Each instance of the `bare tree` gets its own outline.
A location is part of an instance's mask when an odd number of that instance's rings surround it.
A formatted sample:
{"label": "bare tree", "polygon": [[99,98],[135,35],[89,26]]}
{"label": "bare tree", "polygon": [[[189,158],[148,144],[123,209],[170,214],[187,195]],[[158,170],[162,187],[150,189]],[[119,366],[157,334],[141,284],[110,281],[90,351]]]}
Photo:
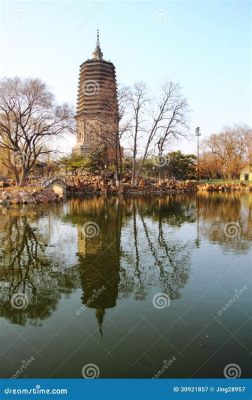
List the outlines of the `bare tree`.
{"label": "bare tree", "polygon": [[97,118],[97,122],[94,126],[94,136],[98,138],[101,144],[106,150],[108,162],[113,160],[115,167],[115,177],[117,186],[119,188],[122,174],[122,167],[123,151],[121,145],[121,141],[122,137],[129,128],[129,123],[126,117],[127,111],[127,106],[129,99],[129,91],[128,87],[122,87],[117,90],[113,82],[108,81],[101,85],[100,84],[99,93],[101,100],[101,110]]}
{"label": "bare tree", "polygon": [[117,175],[118,177],[118,184],[119,186],[122,176],[123,153],[123,149],[121,145],[122,139],[129,130],[130,126],[130,120],[128,114],[128,106],[129,102],[130,94],[129,88],[126,86],[120,86],[117,92],[118,104],[118,147],[118,168],[119,170]]}
{"label": "bare tree", "polygon": [[132,120],[130,130],[132,141],[132,172],[131,185],[136,185],[136,165],[138,153],[138,142],[140,138],[141,133],[145,131],[144,126],[144,114],[146,105],[149,101],[147,95],[147,87],[145,83],[141,82],[135,84],[130,94],[130,98],[129,105],[132,111]]}
{"label": "bare tree", "polygon": [[25,185],[30,172],[41,155],[46,154],[50,151],[45,146],[49,139],[54,136],[58,136],[65,133],[73,132],[74,123],[73,112],[67,104],[60,106],[56,104],[54,97],[43,82],[38,79],[28,79],[22,80],[16,77],[12,79],[7,77],[0,82],[0,150],[3,150],[7,155],[3,162],[10,170],[12,170],[16,180],[16,184],[21,186]]}
{"label": "bare tree", "polygon": [[158,104],[157,108],[154,112],[146,143],[143,157],[138,172],[138,177],[141,172],[145,161],[149,154],[150,147],[154,140],[158,138],[159,150],[159,157],[162,157],[163,151],[167,142],[173,139],[177,139],[182,136],[185,136],[188,128],[187,123],[188,105],[186,99],[181,94],[181,90],[178,84],[171,82],[166,82],[162,89],[161,99]]}
{"label": "bare tree", "polygon": [[204,145],[208,152],[209,151],[215,156],[216,162],[219,166],[221,176],[226,179],[237,178],[242,167],[247,163],[251,162],[252,134],[251,128],[244,126],[234,126],[233,128],[227,127],[221,132],[217,134],[212,134],[209,138],[205,140]]}
{"label": "bare tree", "polygon": [[203,145],[203,150],[200,156],[199,163],[199,169],[202,177],[207,178],[205,179],[215,178],[219,178],[221,175],[221,166],[220,161],[219,161],[217,156],[208,150],[205,151],[204,144]]}

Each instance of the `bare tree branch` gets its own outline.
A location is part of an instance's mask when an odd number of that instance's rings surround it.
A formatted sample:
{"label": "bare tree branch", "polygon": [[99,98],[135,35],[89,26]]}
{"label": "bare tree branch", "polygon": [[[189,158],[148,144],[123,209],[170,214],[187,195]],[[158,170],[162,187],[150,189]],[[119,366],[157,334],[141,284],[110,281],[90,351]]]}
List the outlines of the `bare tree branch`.
{"label": "bare tree branch", "polygon": [[16,178],[16,184],[21,186],[25,185],[29,174],[41,154],[46,154],[45,145],[49,138],[73,132],[74,128],[73,110],[66,104],[60,106],[56,104],[54,97],[43,82],[38,79],[28,79],[22,80],[18,77],[11,79],[3,79],[0,83],[0,150],[4,151],[6,155],[4,162],[7,167],[12,170]]}

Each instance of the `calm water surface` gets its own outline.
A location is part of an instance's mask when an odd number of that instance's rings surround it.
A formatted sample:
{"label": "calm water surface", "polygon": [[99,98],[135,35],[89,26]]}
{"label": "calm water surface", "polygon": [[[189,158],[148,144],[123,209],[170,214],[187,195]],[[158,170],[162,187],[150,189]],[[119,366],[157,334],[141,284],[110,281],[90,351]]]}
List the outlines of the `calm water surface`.
{"label": "calm water surface", "polygon": [[[121,377],[222,377],[225,366],[233,362],[240,367],[242,377],[248,377],[251,360],[251,318],[252,210],[252,194],[225,194],[170,195],[163,198],[105,199],[73,199],[63,204],[37,207],[0,208],[0,303],[1,375],[7,377],[17,374],[21,377],[82,377],[83,366],[94,363],[102,378]],[[17,373],[22,366],[27,366]]]}

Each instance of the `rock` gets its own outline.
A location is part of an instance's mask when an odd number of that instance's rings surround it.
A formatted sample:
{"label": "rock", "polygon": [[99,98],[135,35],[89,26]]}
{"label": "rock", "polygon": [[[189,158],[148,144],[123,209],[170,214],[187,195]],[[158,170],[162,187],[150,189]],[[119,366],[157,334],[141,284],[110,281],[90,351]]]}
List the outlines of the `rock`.
{"label": "rock", "polygon": [[59,201],[59,197],[50,189],[46,189],[40,188],[42,189],[34,191],[26,190],[20,190],[17,188],[12,188],[10,191],[6,192],[1,192],[0,190],[0,200],[1,204],[14,204],[12,205],[25,204],[46,203],[50,202]]}
{"label": "rock", "polygon": [[141,179],[138,185],[140,188],[146,187],[145,186],[145,181],[142,179]]}

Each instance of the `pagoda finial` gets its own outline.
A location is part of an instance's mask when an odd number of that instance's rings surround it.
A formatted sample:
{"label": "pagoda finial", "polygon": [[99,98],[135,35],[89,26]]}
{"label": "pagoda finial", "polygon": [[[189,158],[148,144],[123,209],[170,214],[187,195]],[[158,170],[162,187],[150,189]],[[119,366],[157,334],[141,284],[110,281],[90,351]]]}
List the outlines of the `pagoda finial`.
{"label": "pagoda finial", "polygon": [[99,29],[97,29],[97,39],[95,51],[93,53],[93,58],[96,59],[101,60],[103,58],[103,54],[100,47],[100,42]]}
{"label": "pagoda finial", "polygon": [[103,336],[102,326],[103,322],[105,313],[105,310],[102,308],[98,307],[96,309],[96,316],[99,326],[99,331],[101,335],[102,338]]}
{"label": "pagoda finial", "polygon": [[96,44],[99,48],[100,46],[100,42],[99,33],[99,29],[97,29],[97,42]]}

